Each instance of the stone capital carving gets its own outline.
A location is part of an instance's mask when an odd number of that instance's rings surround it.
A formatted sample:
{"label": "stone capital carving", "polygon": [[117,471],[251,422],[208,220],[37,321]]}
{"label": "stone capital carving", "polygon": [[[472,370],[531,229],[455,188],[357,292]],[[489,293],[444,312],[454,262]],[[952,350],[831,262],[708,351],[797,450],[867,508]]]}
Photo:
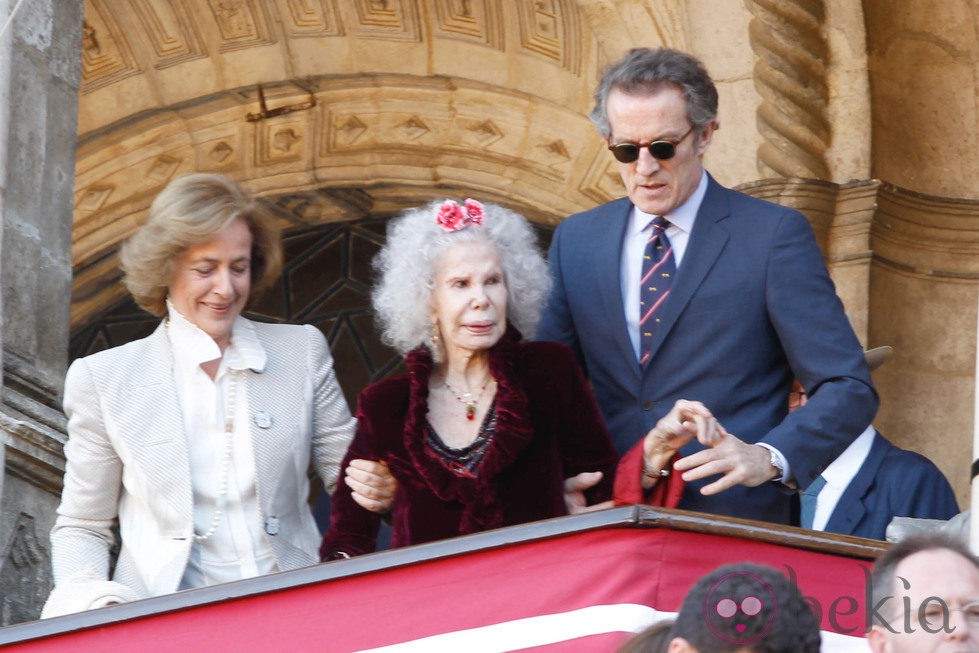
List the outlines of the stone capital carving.
{"label": "stone capital carving", "polygon": [[979,278],[979,231],[974,227],[979,221],[979,200],[972,200],[936,197],[907,190],[885,183],[880,186],[876,216],[871,234],[875,261],[910,275],[920,277],[933,277],[975,283]]}
{"label": "stone capital carving", "polygon": [[65,466],[63,447],[66,440],[65,429],[57,430],[49,428],[32,420],[24,419],[6,406],[0,406],[0,443],[5,451],[4,474],[12,474],[49,493],[60,496]]}

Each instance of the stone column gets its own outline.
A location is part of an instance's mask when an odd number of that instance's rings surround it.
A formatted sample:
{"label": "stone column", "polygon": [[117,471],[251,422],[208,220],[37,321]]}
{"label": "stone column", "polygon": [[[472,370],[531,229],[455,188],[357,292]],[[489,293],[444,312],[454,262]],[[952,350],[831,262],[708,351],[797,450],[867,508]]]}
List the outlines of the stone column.
{"label": "stone column", "polygon": [[71,238],[78,95],[81,69],[82,0],[0,0],[0,27],[15,10],[10,25],[0,39],[0,306],[3,382],[0,397],[0,438],[5,444],[0,511],[0,626],[36,617],[51,585],[47,538],[58,501],[63,470],[64,419],[59,408],[61,385],[67,361],[71,275]]}
{"label": "stone column", "polygon": [[[0,71],[0,134],[5,135],[9,132],[10,76],[11,43],[13,39],[7,35],[10,29],[10,14],[12,7],[6,7],[0,14]],[[7,183],[6,144],[0,139],[0,216],[2,216],[5,202],[5,190]],[[0,506],[3,506],[2,501],[5,472],[5,458],[6,436],[0,436]],[[0,377],[0,398],[2,398],[2,377]],[[0,301],[2,301],[3,289],[0,284]],[[2,335],[2,320],[0,320],[0,335]]]}

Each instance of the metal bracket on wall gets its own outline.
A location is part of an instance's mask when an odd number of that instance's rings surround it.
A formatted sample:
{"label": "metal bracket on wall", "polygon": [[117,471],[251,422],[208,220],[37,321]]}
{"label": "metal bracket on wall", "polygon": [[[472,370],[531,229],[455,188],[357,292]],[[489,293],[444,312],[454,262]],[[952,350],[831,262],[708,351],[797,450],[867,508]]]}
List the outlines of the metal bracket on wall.
{"label": "metal bracket on wall", "polygon": [[289,105],[268,109],[262,85],[258,83],[257,90],[259,105],[259,113],[246,113],[246,120],[250,122],[260,121],[265,119],[298,111],[309,109],[316,106],[316,98],[311,92],[307,101]]}

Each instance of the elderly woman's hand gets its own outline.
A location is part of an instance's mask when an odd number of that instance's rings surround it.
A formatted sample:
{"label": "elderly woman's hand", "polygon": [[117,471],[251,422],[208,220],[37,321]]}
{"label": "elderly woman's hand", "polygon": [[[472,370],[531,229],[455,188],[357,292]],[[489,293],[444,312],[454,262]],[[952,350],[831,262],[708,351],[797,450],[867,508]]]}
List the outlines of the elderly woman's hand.
{"label": "elderly woman's hand", "polygon": [[597,471],[593,472],[583,472],[564,480],[564,498],[568,514],[573,515],[613,507],[615,503],[611,500],[589,506],[584,492],[599,483],[603,477],[603,472]]}
{"label": "elderly woman's hand", "polygon": [[669,473],[668,465],[673,457],[680,448],[695,438],[703,445],[713,447],[723,440],[728,434],[705,405],[698,401],[678,400],[670,411],[646,435],[643,442],[644,468],[644,485],[651,485],[659,475],[666,477]]}
{"label": "elderly woman's hand", "polygon": [[397,488],[397,481],[391,473],[386,462],[360,459],[353,459],[345,470],[345,482],[352,492],[352,498],[362,507],[372,512],[379,513],[385,513],[391,510]]}

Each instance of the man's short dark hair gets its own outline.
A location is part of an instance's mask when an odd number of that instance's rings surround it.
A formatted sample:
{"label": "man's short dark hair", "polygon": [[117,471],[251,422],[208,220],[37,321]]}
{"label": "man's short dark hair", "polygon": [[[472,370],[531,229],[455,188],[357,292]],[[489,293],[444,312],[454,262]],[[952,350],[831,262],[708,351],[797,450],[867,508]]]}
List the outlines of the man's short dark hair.
{"label": "man's short dark hair", "polygon": [[637,95],[654,94],[666,87],[678,88],[683,94],[687,105],[687,118],[697,133],[717,117],[718,95],[715,85],[702,63],[690,54],[670,48],[634,48],[620,61],[610,66],[605,72],[594,93],[595,104],[590,117],[600,134],[607,139],[612,134],[607,112],[608,95],[614,90]]}
{"label": "man's short dark hair", "polygon": [[875,561],[871,572],[872,598],[875,605],[893,593],[896,568],[903,560],[917,553],[933,550],[947,550],[958,554],[979,569],[979,560],[969,549],[965,544],[945,533],[939,532],[914,534],[894,544]]}
{"label": "man's short dark hair", "polygon": [[819,653],[821,640],[818,620],[798,587],[779,571],[769,566],[745,562],[723,566],[699,579],[686,596],[673,627],[670,637],[681,637],[701,652],[728,653],[747,650],[759,653]]}

